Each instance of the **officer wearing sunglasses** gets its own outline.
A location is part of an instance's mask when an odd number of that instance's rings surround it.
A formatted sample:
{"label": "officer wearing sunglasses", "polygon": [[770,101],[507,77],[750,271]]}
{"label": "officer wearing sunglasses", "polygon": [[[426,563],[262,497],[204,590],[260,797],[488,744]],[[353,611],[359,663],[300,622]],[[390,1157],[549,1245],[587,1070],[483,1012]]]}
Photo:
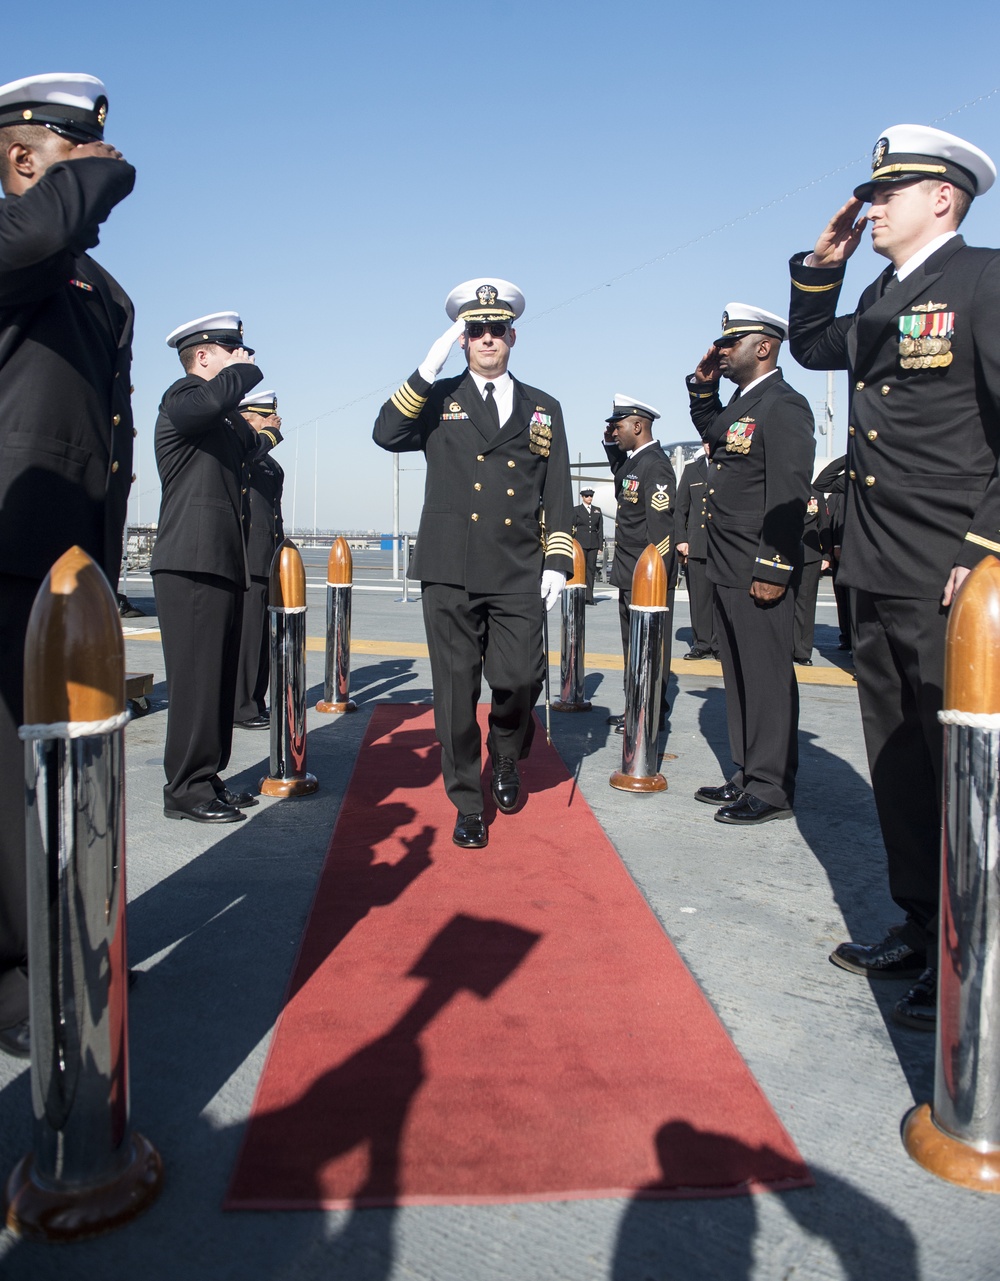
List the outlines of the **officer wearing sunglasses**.
{"label": "officer wearing sunglasses", "polygon": [[[445,300],[451,327],[433,345],[424,361],[381,409],[372,436],[381,447],[392,452],[424,451],[427,461],[425,498],[411,571],[420,582],[434,689],[434,708],[446,790],[458,813],[452,840],[465,848],[482,848],[488,842],[481,777],[481,738],[476,712],[483,674],[492,690],[488,742],[493,768],[491,791],[497,809],[506,814],[517,808],[523,786],[517,762],[528,755],[534,726],[533,709],[543,683],[542,608],[552,608],[572,570],[572,496],[566,438],[560,404],[547,393],[519,382],[506,369],[517,337],[513,325],[524,309],[524,298],[517,286],[496,277],[464,281]],[[456,377],[438,379],[456,339],[465,356],[467,369]]]}

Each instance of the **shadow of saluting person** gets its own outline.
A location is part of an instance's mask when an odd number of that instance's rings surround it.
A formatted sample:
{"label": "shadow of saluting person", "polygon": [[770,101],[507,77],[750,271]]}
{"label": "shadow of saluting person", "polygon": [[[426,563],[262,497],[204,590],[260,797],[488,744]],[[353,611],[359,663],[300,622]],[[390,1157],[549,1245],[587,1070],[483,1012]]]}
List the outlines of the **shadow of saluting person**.
{"label": "shadow of saluting person", "polygon": [[[508,923],[457,914],[436,934],[407,975],[428,980],[422,992],[390,1029],[318,1079],[290,1104],[252,1118],[227,1202],[232,1209],[260,1205],[303,1208],[350,1204],[354,1206],[395,1206],[400,1190],[401,1145],[407,1114],[425,1079],[424,1056],[418,1037],[456,994],[466,989],[485,1001],[518,967],[541,936]],[[325,1185],[326,1172],[337,1158],[349,1157],[349,1178],[359,1179],[355,1192],[330,1194]],[[269,1190],[263,1198],[255,1191],[263,1183]]]}

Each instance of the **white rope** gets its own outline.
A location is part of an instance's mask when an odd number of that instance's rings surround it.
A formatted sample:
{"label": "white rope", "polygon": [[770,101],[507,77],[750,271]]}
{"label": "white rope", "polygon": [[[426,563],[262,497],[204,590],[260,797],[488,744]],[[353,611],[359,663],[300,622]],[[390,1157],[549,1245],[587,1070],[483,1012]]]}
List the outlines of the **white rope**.
{"label": "white rope", "polygon": [[976,713],[951,709],[938,711],[938,720],[943,725],[966,727],[987,730],[1000,730],[1000,713]]}
{"label": "white rope", "polygon": [[131,713],[126,710],[114,716],[103,720],[89,721],[59,722],[48,724],[32,724],[21,726],[18,731],[19,737],[26,741],[30,740],[58,738],[69,739],[110,734],[124,727],[131,718]]}

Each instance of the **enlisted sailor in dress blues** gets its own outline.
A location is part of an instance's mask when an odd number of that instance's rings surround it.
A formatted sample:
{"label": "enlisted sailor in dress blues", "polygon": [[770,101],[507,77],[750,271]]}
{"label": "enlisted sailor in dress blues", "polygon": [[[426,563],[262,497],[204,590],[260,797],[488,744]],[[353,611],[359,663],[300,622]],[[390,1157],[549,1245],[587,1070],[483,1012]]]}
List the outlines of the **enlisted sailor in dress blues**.
{"label": "enlisted sailor in dress blues", "polygon": [[[460,846],[479,848],[487,843],[481,775],[481,737],[475,714],[483,673],[492,690],[489,745],[493,763],[492,796],[502,813],[515,808],[521,785],[516,763],[528,753],[534,726],[532,709],[542,687],[542,608],[554,605],[572,569],[571,492],[568,453],[561,408],[553,396],[513,379],[506,370],[516,335],[512,324],[524,310],[524,296],[514,284],[496,277],[482,277],[459,284],[448,296],[445,310],[454,323],[432,346],[423,362],[382,408],[372,433],[377,444],[391,452],[424,451],[427,463],[425,498],[410,572],[422,581],[422,601],[432,669],[435,721],[447,794],[459,813],[452,839]],[[468,370],[456,377],[438,379],[456,338],[465,354]]]}
{"label": "enlisted sailor in dress blues", "polygon": [[[724,679],[730,744],[735,770],[725,785],[700,787],[696,799],[721,806],[714,817],[721,822],[746,826],[791,815],[798,758],[798,688],[792,664],[793,595],[788,589],[802,556],[802,535],[814,459],[814,420],[807,401],[785,382],[777,361],[788,327],[784,319],[759,307],[730,302],[722,318],[722,331],[687,381],[692,420],[710,449],[708,476],[708,576],[714,586],[715,625]],[[737,383],[737,392],[724,408],[719,395],[719,376]]]}
{"label": "enlisted sailor in dress blues", "polygon": [[[675,560],[674,520],[675,516],[676,478],[672,465],[652,433],[653,423],[660,418],[659,410],[627,394],[614,395],[612,415],[607,419],[603,444],[614,479],[617,508],[615,530],[615,552],[610,581],[618,588],[620,625],[624,658],[628,661],[632,578],[638,559],[650,544],[655,545],[663,561],[668,584],[673,584]],[[667,708],[665,690],[669,672],[669,645],[666,641],[660,707],[660,729],[664,726]],[[624,716],[609,718],[618,732],[623,732]],[[671,636],[669,625],[664,635]]]}
{"label": "enlisted sailor in dress blues", "polygon": [[270,451],[282,441],[276,394],[272,389],[261,391],[254,389],[239,404],[238,409],[264,444],[250,460],[248,471],[249,525],[247,550],[250,584],[244,597],[234,716],[235,725],[243,729],[264,731],[271,725],[266,705],[270,670],[270,634],[268,614],[269,573],[274,553],[284,536],[281,507],[284,473]]}
{"label": "enlisted sailor in dress blues", "polygon": [[[848,369],[850,390],[847,491],[839,580],[853,590],[855,658],[869,766],[888,863],[890,891],[907,916],[904,927],[873,946],[842,944],[830,958],[841,967],[867,976],[910,977],[934,958],[939,896],[942,732],[936,718],[941,705],[947,608],[967,573],[987,554],[1000,555],[1000,326],[1000,251],[966,246],[957,229],[974,198],[989,190],[997,176],[994,164],[978,147],[936,128],[907,124],[886,129],[875,144],[871,173],[822,232],[813,250],[791,258],[791,350],[800,364],[813,369]],[[868,224],[873,249],[891,263],[865,290],[853,314],[836,315],[847,263]],[[934,1026],[934,974],[896,1008],[901,1022]]]}
{"label": "enlisted sailor in dress blues", "polygon": [[0,1050],[23,1057],[29,1053],[24,805],[24,750],[16,732],[23,719],[24,642],[30,610],[41,581],[64,551],[77,544],[104,570],[113,591],[117,588],[127,502],[132,476],[133,434],[130,379],[133,307],[122,287],[89,256],[111,211],[132,192],[136,171],[103,136],[109,98],[101,81],[91,75],[55,73],[31,77],[0,86],[0,181],[6,198],[0,203],[0,697]]}
{"label": "enlisted sailor in dress blues", "polygon": [[207,823],[234,822],[244,818],[241,810],[258,802],[248,793],[232,793],[219,777],[230,757],[243,602],[250,580],[247,546],[249,525],[248,468],[253,455],[271,442],[253,430],[238,410],[242,399],[263,378],[244,339],[242,322],[237,312],[219,312],[190,321],[174,330],[165,341],[177,351],[186,374],[164,392],[155,428],[155,452],[162,489],[157,538],[151,563],[166,670],[168,708],[164,762],[164,815]]}
{"label": "enlisted sailor in dress blues", "polygon": [[603,548],[603,511],[593,503],[594,491],[591,487],[580,490],[581,503],[572,510],[572,534],[584,552],[586,567],[586,605],[595,605],[594,590],[598,552]]}

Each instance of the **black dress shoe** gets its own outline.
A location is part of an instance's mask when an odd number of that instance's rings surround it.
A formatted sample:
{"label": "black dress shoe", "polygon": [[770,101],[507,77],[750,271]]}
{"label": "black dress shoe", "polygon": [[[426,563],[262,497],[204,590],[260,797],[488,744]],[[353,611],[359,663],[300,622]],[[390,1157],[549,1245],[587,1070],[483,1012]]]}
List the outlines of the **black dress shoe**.
{"label": "black dress shoe", "polygon": [[25,1059],[30,1058],[30,1027],[28,1017],[13,1026],[0,1030],[0,1051],[14,1058]]}
{"label": "black dress shoe", "polygon": [[491,787],[492,794],[498,808],[504,813],[511,813],[517,804],[521,782],[515,760],[506,756],[495,756],[493,760],[493,775]]}
{"label": "black dress shoe", "polygon": [[226,803],[218,796],[212,800],[184,806],[180,805],[164,806],[164,816],[173,819],[189,819],[196,822],[207,823],[230,823],[244,820],[245,816],[240,809]]}
{"label": "black dress shoe", "polygon": [[743,791],[730,782],[726,782],[722,785],[714,787],[708,786],[700,787],[693,796],[696,800],[717,806],[731,803],[737,800],[743,795]]}
{"label": "black dress shoe", "polygon": [[242,810],[256,806],[260,803],[252,793],[246,792],[235,793],[228,788],[216,794],[223,804]]}
{"label": "black dress shoe", "polygon": [[717,822],[738,825],[753,825],[768,821],[792,817],[793,811],[788,808],[773,805],[745,792],[739,799],[719,809],[714,817]]}
{"label": "black dress shoe", "polygon": [[937,969],[930,965],[924,970],[905,996],[896,1003],[892,1012],[893,1019],[898,1023],[908,1027],[931,1032],[936,1031],[937,1001]]}
{"label": "black dress shoe", "polygon": [[488,832],[480,812],[467,815],[459,815],[453,833],[453,843],[464,848],[484,848],[488,842]]}
{"label": "black dress shoe", "polygon": [[711,656],[711,652],[710,648],[692,647],[689,652],[683,655],[683,659],[688,660],[698,660],[707,658]]}
{"label": "black dress shoe", "polygon": [[795,665],[806,666],[813,666],[813,660],[810,658],[798,659],[800,658],[793,658],[793,662]]}
{"label": "black dress shoe", "polygon": [[265,730],[270,728],[270,717],[267,715],[258,715],[244,720],[234,722],[235,727],[251,730]]}
{"label": "black dress shoe", "polygon": [[830,955],[831,962],[847,971],[874,979],[907,979],[921,976],[927,964],[926,952],[914,950],[896,934],[889,934],[878,944],[870,946],[849,942],[840,944]]}
{"label": "black dress shoe", "polygon": [[606,722],[609,725],[616,727],[624,725],[624,714],[614,714],[607,717]]}

